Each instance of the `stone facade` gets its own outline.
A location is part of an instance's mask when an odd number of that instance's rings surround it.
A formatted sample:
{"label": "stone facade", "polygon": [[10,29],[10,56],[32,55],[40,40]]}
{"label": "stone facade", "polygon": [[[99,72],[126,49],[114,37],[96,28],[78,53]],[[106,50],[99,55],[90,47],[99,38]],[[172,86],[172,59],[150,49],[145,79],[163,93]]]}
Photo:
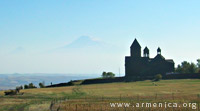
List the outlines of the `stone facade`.
{"label": "stone facade", "polygon": [[147,77],[154,76],[158,74],[166,75],[164,74],[174,72],[174,61],[171,59],[165,59],[161,54],[161,50],[159,47],[157,50],[157,55],[153,58],[149,58],[149,49],[146,47],[144,48],[143,53],[144,56],[142,58],[141,53],[141,47],[137,40],[135,39],[133,43],[130,48],[131,56],[126,56],[125,59],[125,77]]}

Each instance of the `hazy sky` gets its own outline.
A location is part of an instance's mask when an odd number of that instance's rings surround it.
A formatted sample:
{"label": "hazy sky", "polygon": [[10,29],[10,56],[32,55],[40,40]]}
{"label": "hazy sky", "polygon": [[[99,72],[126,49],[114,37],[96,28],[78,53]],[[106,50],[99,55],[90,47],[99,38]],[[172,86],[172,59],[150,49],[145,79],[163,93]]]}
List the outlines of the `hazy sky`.
{"label": "hazy sky", "polygon": [[129,48],[134,39],[137,38],[142,47],[148,46],[150,50],[150,57],[155,57],[157,47],[160,46],[162,50],[162,55],[168,59],[174,59],[176,65],[185,60],[192,62],[196,62],[196,58],[200,58],[200,13],[200,0],[115,0],[0,0],[0,73],[71,73],[75,74],[79,73],[83,74],[99,74],[103,71],[110,71],[118,73],[119,67],[123,76],[124,72],[124,57],[129,55]]}

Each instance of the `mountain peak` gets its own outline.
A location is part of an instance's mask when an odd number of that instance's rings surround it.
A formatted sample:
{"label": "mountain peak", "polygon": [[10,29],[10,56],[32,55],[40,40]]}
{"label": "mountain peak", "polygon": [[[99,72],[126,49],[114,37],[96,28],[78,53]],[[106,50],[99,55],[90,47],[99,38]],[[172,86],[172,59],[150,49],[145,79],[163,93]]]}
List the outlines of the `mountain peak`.
{"label": "mountain peak", "polygon": [[67,48],[77,48],[90,47],[97,46],[101,44],[101,42],[95,39],[88,36],[82,36],[80,37],[69,44],[64,47]]}

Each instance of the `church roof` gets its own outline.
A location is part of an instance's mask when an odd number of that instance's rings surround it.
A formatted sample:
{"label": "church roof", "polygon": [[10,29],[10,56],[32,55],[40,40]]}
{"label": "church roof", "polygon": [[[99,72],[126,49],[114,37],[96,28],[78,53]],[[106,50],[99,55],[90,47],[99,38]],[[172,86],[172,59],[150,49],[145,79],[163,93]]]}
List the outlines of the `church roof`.
{"label": "church roof", "polygon": [[131,48],[133,47],[136,48],[134,47],[141,48],[140,44],[138,43],[137,39],[135,39],[131,46]]}
{"label": "church roof", "polygon": [[165,61],[173,63],[175,62],[171,59],[168,59]]}
{"label": "church roof", "polygon": [[157,54],[157,56],[153,59],[156,60],[165,60],[165,59],[161,54]]}

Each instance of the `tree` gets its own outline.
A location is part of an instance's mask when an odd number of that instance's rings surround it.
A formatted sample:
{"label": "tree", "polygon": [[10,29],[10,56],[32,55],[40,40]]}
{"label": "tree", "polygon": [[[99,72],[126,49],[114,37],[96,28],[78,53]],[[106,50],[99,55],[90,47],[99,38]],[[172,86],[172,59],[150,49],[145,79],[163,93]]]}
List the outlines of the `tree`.
{"label": "tree", "polygon": [[200,68],[200,59],[197,59],[197,67]]}
{"label": "tree", "polygon": [[188,69],[189,73],[196,73],[197,72],[197,68],[195,64],[193,63],[191,63]]}
{"label": "tree", "polygon": [[25,84],[24,87],[24,89],[28,89],[29,87],[29,86]]}
{"label": "tree", "polygon": [[111,72],[107,72],[106,74],[105,70],[102,74],[102,77],[105,78],[110,78],[115,77],[115,74]]}
{"label": "tree", "polygon": [[28,88],[37,88],[36,85],[35,87],[33,83],[30,83],[28,86]]}
{"label": "tree", "polygon": [[190,63],[186,61],[183,61],[180,66],[179,64],[177,68],[176,67],[176,72],[181,73],[194,73],[198,72],[197,67],[198,66],[191,62],[192,63]]}
{"label": "tree", "polygon": [[104,78],[107,77],[107,73],[104,71],[102,74],[103,79]]}
{"label": "tree", "polygon": [[156,76],[155,74],[155,78],[154,81],[158,81],[162,79],[162,75],[161,74],[157,74]]}
{"label": "tree", "polygon": [[45,87],[44,83],[39,83],[40,88],[45,88]]}
{"label": "tree", "polygon": [[190,63],[186,61],[182,62],[182,67],[181,65],[182,69],[182,73],[189,73],[189,71]]}
{"label": "tree", "polygon": [[197,69],[198,67],[197,72],[200,73],[200,59],[197,59]]}
{"label": "tree", "polygon": [[111,72],[108,72],[107,75],[107,77],[111,77],[109,78],[115,77],[115,74]]}

